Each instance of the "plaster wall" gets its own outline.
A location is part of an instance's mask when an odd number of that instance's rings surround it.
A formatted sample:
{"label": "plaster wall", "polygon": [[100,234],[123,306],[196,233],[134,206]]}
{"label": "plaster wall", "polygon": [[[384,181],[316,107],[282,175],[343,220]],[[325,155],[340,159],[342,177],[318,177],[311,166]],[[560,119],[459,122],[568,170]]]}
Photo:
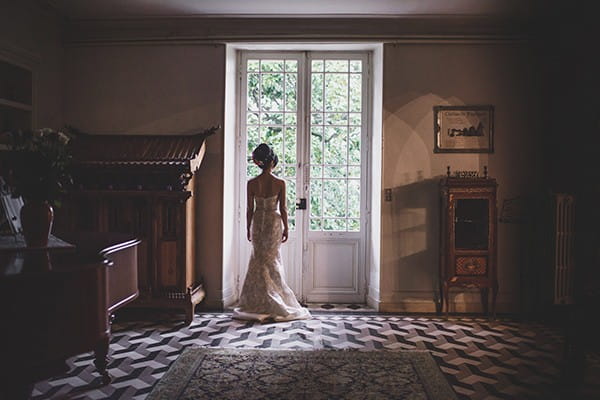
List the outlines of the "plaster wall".
{"label": "plaster wall", "polygon": [[[84,132],[94,134],[177,134],[198,132],[215,125],[223,125],[225,60],[225,47],[221,45],[115,45],[111,46],[72,46],[67,48],[65,66],[65,122]],[[197,174],[194,201],[198,202],[197,260],[196,275],[202,277],[207,291],[207,297],[198,308],[222,308],[222,292],[223,182],[223,133],[219,131],[207,139],[207,153]]]}
{"label": "plaster wall", "polygon": [[[538,114],[534,68],[526,45],[511,43],[449,43],[432,44],[386,44],[383,53],[383,156],[381,173],[383,189],[392,189],[392,202],[381,201],[381,243],[379,285],[379,306],[382,311],[434,311],[438,280],[439,218],[437,183],[449,164],[453,170],[482,170],[485,164],[499,183],[498,199],[500,208],[503,200],[536,190],[540,183]],[[225,60],[224,46],[207,44],[189,45],[126,45],[68,47],[66,61],[65,121],[88,133],[179,133],[192,131],[223,123]],[[223,206],[223,137],[221,133],[209,138],[206,158],[200,171],[196,200],[201,202],[197,272],[204,278],[208,292],[205,307],[221,307],[224,296],[222,262],[226,250],[222,242],[223,223],[227,220]],[[433,105],[492,104],[495,108],[495,152],[491,154],[433,154]],[[499,311],[515,311],[519,301],[519,244],[516,226],[500,223],[498,228],[500,294],[498,300]],[[451,297],[457,311],[479,310],[478,295],[466,292]]]}
{"label": "plaster wall", "polygon": [[[382,201],[381,311],[435,312],[438,286],[439,244],[439,178],[445,175],[447,165],[453,170],[477,170],[482,173],[484,165],[488,167],[489,175],[497,179],[499,212],[504,200],[535,192],[541,184],[540,128],[540,112],[535,68],[528,45],[516,43],[449,43],[435,44],[387,44],[384,48],[383,118],[383,187],[392,191],[392,201]],[[470,154],[434,153],[433,105],[474,105],[491,104],[495,107],[494,128],[494,154]],[[498,312],[517,311],[520,302],[519,268],[523,266],[520,256],[522,250],[516,225],[498,223],[498,275],[499,281]],[[457,291],[450,299],[453,311],[480,311],[479,296],[474,293]]]}

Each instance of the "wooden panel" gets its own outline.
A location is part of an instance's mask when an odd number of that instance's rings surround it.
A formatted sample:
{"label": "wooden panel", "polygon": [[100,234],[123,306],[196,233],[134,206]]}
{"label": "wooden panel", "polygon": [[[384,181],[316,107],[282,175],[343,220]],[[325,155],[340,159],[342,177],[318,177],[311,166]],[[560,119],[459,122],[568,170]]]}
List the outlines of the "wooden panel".
{"label": "wooden panel", "polygon": [[149,214],[149,205],[147,200],[142,198],[134,198],[132,201],[131,213],[132,223],[132,230],[135,235],[139,238],[146,238],[148,235],[148,231],[150,224],[151,217]]}
{"label": "wooden panel", "polygon": [[456,275],[485,275],[487,272],[487,257],[456,257]]}
{"label": "wooden panel", "polygon": [[179,209],[183,206],[176,202],[172,202],[164,202],[161,208],[160,231],[160,235],[161,240],[174,240],[177,238],[178,228],[180,226],[179,215]]}
{"label": "wooden panel", "polygon": [[138,285],[140,292],[148,292],[151,286],[149,270],[149,248],[147,240],[142,240],[138,246]]}
{"label": "wooden panel", "polygon": [[[193,196],[193,191],[190,199],[188,199],[185,205],[185,228],[184,232],[185,236],[185,281],[184,283],[186,288],[191,287],[195,284],[195,271],[196,267],[195,263],[196,241],[195,227],[196,207],[199,199]],[[193,190],[196,180],[194,175],[190,181],[188,188]]]}
{"label": "wooden panel", "polygon": [[133,231],[132,227],[131,202],[126,199],[109,199],[106,201],[107,223],[107,230],[110,232],[115,232],[132,233]]}
{"label": "wooden panel", "polygon": [[178,286],[177,250],[177,241],[162,241],[159,246],[159,250],[157,270],[160,288],[174,288]]}
{"label": "wooden panel", "polygon": [[100,201],[89,198],[76,198],[68,197],[61,203],[60,207],[55,207],[55,216],[53,224],[54,232],[59,233],[78,231],[99,231],[100,210]]}
{"label": "wooden panel", "polygon": [[99,202],[91,199],[81,199],[75,208],[77,211],[77,215],[76,219],[78,222],[77,226],[77,230],[88,230],[90,231],[98,229],[99,206]]}
{"label": "wooden panel", "polygon": [[343,302],[360,295],[358,281],[359,240],[346,239],[348,240],[321,240],[309,241],[309,272],[305,278],[312,281],[304,283],[312,289],[308,294],[308,301],[322,301],[326,299]]}

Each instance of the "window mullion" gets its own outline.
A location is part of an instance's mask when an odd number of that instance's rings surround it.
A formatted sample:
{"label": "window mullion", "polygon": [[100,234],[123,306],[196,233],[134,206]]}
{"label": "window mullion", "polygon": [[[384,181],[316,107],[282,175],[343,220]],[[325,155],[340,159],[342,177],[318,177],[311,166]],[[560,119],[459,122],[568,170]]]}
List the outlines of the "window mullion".
{"label": "window mullion", "polygon": [[322,125],[321,154],[322,155],[321,166],[322,171],[321,180],[321,190],[320,194],[321,198],[321,226],[320,230],[323,231],[325,222],[325,200],[324,196],[325,186],[325,182],[324,175],[326,162],[325,157],[326,129],[325,130],[326,110],[326,79],[325,64],[326,60],[323,57],[323,64],[322,75],[323,77],[321,85],[322,85],[322,109],[321,111],[322,117],[321,121]]}

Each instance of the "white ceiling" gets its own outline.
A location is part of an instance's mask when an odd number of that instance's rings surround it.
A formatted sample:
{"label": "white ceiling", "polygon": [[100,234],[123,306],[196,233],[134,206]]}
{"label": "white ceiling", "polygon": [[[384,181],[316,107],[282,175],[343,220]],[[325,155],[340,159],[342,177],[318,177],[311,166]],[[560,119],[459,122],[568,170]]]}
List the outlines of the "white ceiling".
{"label": "white ceiling", "polygon": [[527,14],[530,0],[44,0],[62,14],[73,19],[94,19],[117,18],[203,16],[308,16],[312,17],[325,16],[398,16],[421,15],[512,15]]}

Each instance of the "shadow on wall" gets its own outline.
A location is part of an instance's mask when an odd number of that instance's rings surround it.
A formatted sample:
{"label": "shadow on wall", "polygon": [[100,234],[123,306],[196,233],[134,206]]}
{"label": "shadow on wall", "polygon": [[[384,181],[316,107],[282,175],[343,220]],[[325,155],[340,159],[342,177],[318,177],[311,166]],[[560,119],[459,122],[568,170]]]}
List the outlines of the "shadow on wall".
{"label": "shadow on wall", "polygon": [[439,307],[439,274],[438,270],[439,258],[439,178],[430,178],[421,180],[392,189],[391,222],[392,237],[396,244],[393,246],[394,256],[398,277],[395,290],[402,291],[414,291],[433,292],[435,305]]}

